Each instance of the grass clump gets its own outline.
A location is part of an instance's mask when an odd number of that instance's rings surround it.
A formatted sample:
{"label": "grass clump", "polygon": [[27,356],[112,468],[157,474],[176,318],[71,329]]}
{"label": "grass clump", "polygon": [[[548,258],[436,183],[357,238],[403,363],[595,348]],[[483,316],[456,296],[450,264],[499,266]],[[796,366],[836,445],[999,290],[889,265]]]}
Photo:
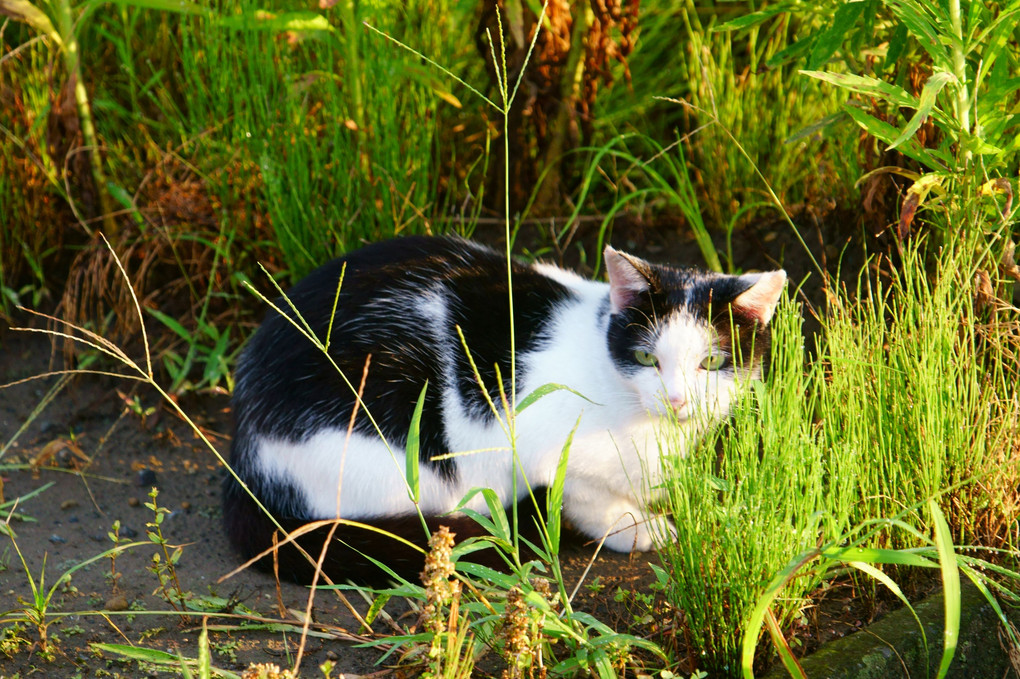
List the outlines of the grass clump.
{"label": "grass clump", "polygon": [[[1018,394],[1015,370],[984,352],[965,248],[945,249],[937,258],[937,273],[928,278],[919,248],[909,247],[899,268],[886,273],[889,282],[863,275],[855,296],[832,293],[815,357],[805,355],[799,312],[792,303],[783,305],[773,321],[772,370],[767,382],[754,384],[734,410],[733,421],[706,438],[689,459],[676,462],[666,487],[679,538],[661,549],[662,560],[673,577],[667,595],[687,617],[687,628],[705,668],[738,677],[741,640],[732,630],[741,629],[756,637],[758,628],[746,628],[753,610],[773,579],[798,554],[824,557],[809,571],[794,567],[770,609],[778,628],[788,629],[821,581],[831,576],[843,546],[903,552],[935,545],[920,538],[933,532],[933,516],[945,515],[954,543],[1003,547],[1004,528],[1013,521],[1020,450],[1017,445]],[[935,566],[938,557],[923,563],[905,558],[878,563]],[[832,552],[816,552],[817,545],[831,545]],[[876,551],[875,559],[894,558]]]}
{"label": "grass clump", "polygon": [[[692,652],[699,655],[697,667],[732,676],[737,669],[741,638],[734,630],[741,629],[766,584],[790,556],[815,545],[820,535],[839,535],[846,517],[846,504],[833,506],[826,484],[826,461],[819,455],[817,433],[812,420],[815,409],[809,385],[822,374],[817,367],[806,371],[799,310],[794,303],[782,303],[773,320],[773,375],[767,384],[755,383],[736,406],[731,425],[715,429],[686,459],[670,459],[665,486],[668,507],[677,528],[677,541],[663,545],[659,554],[669,578],[665,596],[684,614]],[[797,614],[818,581],[807,577],[787,589],[782,612],[776,616],[787,626]]]}

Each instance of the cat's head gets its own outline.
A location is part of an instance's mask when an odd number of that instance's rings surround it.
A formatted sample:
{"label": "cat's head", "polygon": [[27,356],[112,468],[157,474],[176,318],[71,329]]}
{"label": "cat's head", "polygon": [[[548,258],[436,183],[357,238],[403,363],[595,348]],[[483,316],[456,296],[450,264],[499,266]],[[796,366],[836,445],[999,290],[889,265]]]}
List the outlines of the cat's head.
{"label": "cat's head", "polygon": [[610,285],[608,347],[615,366],[648,411],[676,417],[680,422],[696,416],[718,417],[727,413],[741,383],[761,375],[762,360],[768,355],[770,340],[769,324],[787,281],[784,270],[735,276],[655,265],[607,246],[604,256]]}

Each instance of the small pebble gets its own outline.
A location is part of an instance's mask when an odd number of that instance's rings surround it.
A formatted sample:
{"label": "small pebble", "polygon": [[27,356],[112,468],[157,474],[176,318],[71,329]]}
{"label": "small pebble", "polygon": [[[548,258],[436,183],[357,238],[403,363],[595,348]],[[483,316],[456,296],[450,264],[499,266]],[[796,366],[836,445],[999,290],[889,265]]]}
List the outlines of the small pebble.
{"label": "small pebble", "polygon": [[79,518],[75,515],[73,515],[68,518],[68,523],[79,523]]}
{"label": "small pebble", "polygon": [[156,473],[150,469],[142,469],[135,475],[134,485],[141,487],[150,487],[158,485],[157,480]]}
{"label": "small pebble", "polygon": [[76,459],[72,452],[65,447],[57,452],[54,458],[55,466],[62,468],[69,469],[74,468],[76,461]]}
{"label": "small pebble", "polygon": [[124,595],[113,595],[104,605],[104,610],[111,611],[123,611],[128,609],[129,603]]}
{"label": "small pebble", "polygon": [[60,506],[61,510],[69,510],[67,509],[78,507],[79,505],[78,501],[71,499],[62,502]]}
{"label": "small pebble", "polygon": [[339,657],[333,650],[328,650],[326,654],[327,659],[331,661],[337,661]]}
{"label": "small pebble", "polygon": [[54,534],[49,537],[49,542],[56,544],[62,544],[67,542],[67,540],[55,534]]}
{"label": "small pebble", "polygon": [[187,512],[191,510],[192,506],[190,502],[188,501],[183,501],[181,504],[181,509]]}
{"label": "small pebble", "polygon": [[138,532],[130,527],[122,525],[119,530],[118,534],[120,538],[127,539],[133,539],[138,536]]}
{"label": "small pebble", "polygon": [[129,497],[127,501],[128,505],[132,507],[137,507],[141,504],[138,498],[134,497]]}

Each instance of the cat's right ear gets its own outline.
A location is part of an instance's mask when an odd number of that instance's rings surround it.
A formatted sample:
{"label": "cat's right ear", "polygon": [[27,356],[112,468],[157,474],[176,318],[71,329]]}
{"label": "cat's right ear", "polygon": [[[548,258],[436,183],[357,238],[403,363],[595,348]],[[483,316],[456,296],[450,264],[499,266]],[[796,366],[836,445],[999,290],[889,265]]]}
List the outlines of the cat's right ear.
{"label": "cat's right ear", "polygon": [[604,259],[610,286],[611,313],[618,313],[625,308],[633,305],[641,294],[649,289],[650,285],[647,275],[649,271],[647,263],[642,260],[620,252],[607,245],[604,251]]}

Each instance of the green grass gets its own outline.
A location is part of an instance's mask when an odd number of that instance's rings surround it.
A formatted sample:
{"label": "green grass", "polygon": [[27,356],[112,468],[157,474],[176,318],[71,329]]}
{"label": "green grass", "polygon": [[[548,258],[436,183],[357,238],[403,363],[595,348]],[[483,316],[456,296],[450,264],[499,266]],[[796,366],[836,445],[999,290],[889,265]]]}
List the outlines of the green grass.
{"label": "green grass", "polygon": [[[937,275],[927,278],[919,249],[910,247],[901,266],[875,279],[863,275],[858,290],[835,292],[823,321],[817,356],[805,356],[799,306],[786,302],[774,318],[772,372],[767,382],[754,384],[735,410],[732,421],[707,438],[688,459],[675,461],[667,489],[678,538],[659,553],[673,578],[668,592],[672,602],[686,614],[688,633],[705,657],[705,667],[727,676],[739,676],[741,639],[732,631],[746,628],[752,611],[772,580],[794,557],[826,544],[902,550],[925,546],[919,538],[932,532],[925,504],[933,499],[948,517],[955,543],[1006,547],[983,527],[1008,525],[1020,459],[1015,436],[1018,412],[1015,370],[985,353],[973,304],[972,274],[963,248],[947,249],[937,258]],[[780,626],[787,629],[832,565],[802,571],[784,587],[772,610]],[[975,522],[975,511],[983,512],[987,524]]]}

